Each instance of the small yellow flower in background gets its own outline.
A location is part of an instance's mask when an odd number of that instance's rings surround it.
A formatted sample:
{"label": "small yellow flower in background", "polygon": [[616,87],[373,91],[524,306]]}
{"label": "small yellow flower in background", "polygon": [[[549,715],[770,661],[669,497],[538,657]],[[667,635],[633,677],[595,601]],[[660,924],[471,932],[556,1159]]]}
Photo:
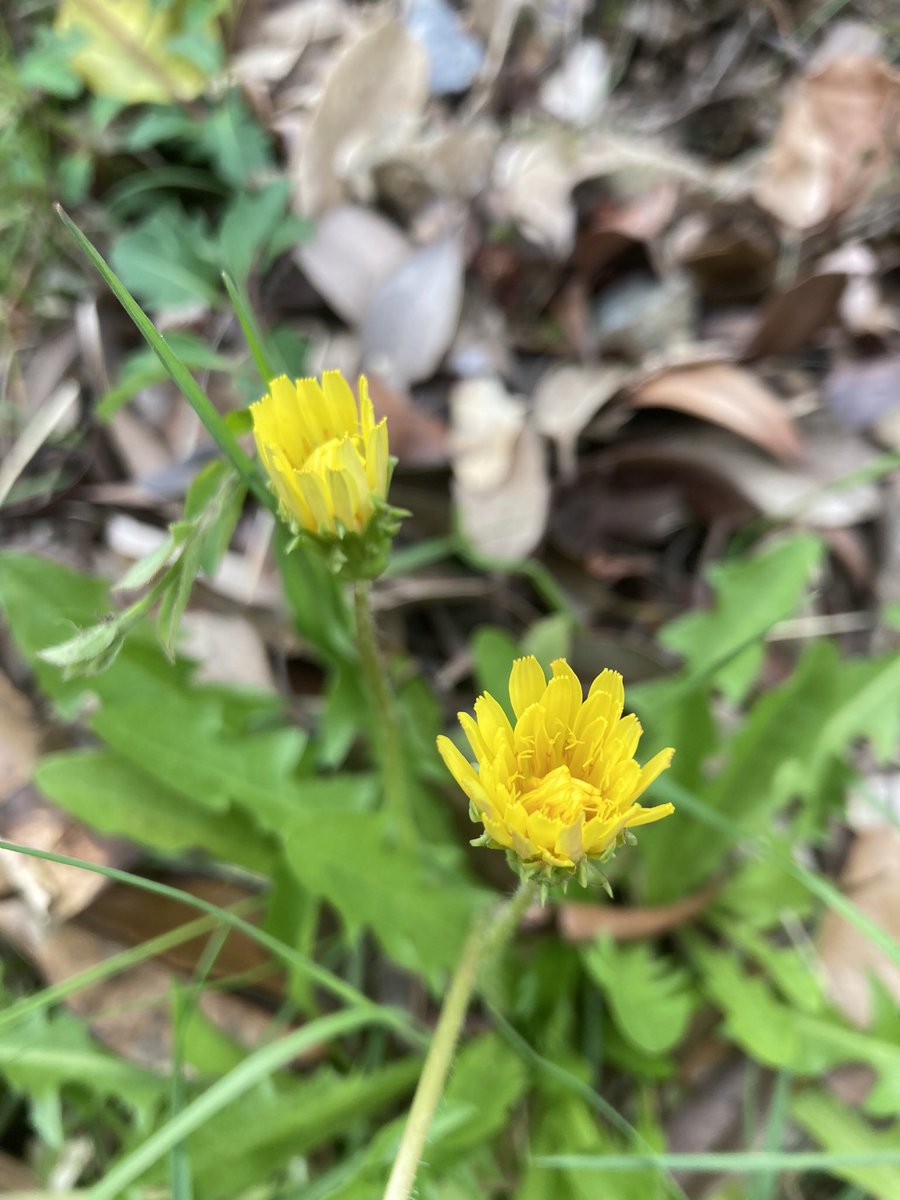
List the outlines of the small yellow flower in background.
{"label": "small yellow flower in background", "polygon": [[339,371],[325,371],[320,384],[314,377],[291,382],[285,375],[271,381],[267,395],[250,407],[257,449],[279,503],[282,518],[297,532],[309,533],[336,555],[336,570],[352,578],[371,578],[383,569],[400,512],[386,505],[391,468],[386,420],[376,422],[365,376],[359,378],[358,399]]}
{"label": "small yellow flower in background", "polygon": [[565,660],[554,661],[550,682],[534,656],[514,662],[509,681],[509,696],[516,719],[514,726],[497,700],[486,692],[475,702],[475,718],[460,712],[459,719],[478,764],[471,764],[447,736],[438,737],[438,748],[446,765],[470,801],[470,814],[484,824],[485,834],[478,842],[510,851],[527,871],[549,881],[576,873],[584,884],[589,862],[609,857],[633,827],[661,820],[675,810],[670,803],[645,808],[636,801],[670,764],[674,751],[665,748],[642,767],[633,759],[643,729],[635,715],[623,716],[624,688],[620,674],[606,669],[594,680],[586,700],[579,680]]}

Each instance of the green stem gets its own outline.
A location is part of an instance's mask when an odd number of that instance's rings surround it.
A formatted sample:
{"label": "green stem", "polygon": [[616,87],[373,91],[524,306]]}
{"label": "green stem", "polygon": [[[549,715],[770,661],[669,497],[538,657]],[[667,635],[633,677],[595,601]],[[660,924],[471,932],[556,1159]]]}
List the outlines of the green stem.
{"label": "green stem", "polygon": [[525,912],[537,897],[537,889],[533,882],[523,880],[514,895],[485,919],[479,916],[468,936],[449,986],[423,1067],[384,1196],[384,1200],[408,1200],[413,1192],[417,1172],[434,1114],[441,1097],[460,1033],[478,977],[480,967],[487,954],[498,952],[513,933]]}
{"label": "green stem", "polygon": [[357,645],[363,672],[375,709],[375,727],[381,736],[377,750],[381,765],[387,804],[392,811],[401,837],[408,842],[412,841],[415,833],[410,803],[402,733],[397,702],[389,681],[388,671],[380,652],[371,604],[370,584],[366,581],[357,581],[354,585],[354,602]]}

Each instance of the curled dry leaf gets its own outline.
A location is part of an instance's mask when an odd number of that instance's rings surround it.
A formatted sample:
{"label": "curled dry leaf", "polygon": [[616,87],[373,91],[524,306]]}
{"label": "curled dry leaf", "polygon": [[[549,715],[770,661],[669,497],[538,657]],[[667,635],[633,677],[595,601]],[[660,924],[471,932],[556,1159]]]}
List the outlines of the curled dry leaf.
{"label": "curled dry leaf", "polygon": [[609,84],[610,64],[605,45],[599,39],[583,38],[574,42],[560,66],[541,86],[540,103],[546,112],[560,121],[578,128],[588,127],[598,120],[605,106]]}
{"label": "curled dry leaf", "polygon": [[458,484],[467,491],[482,492],[499,487],[511,472],[517,442],[526,422],[526,409],[522,400],[509,395],[501,380],[493,378],[463,380],[455,385],[449,397],[453,440],[454,474]]}
{"label": "curled dry leaf", "polygon": [[799,460],[802,454],[801,441],[793,423],[774,394],[747,371],[733,365],[719,362],[695,364],[668,369],[637,385],[629,396],[630,405],[638,408],[663,407],[675,409],[724,427],[757,444],[779,458],[790,461]]}
{"label": "curled dry leaf", "polygon": [[718,890],[718,884],[667,905],[648,907],[614,907],[603,905],[563,902],[557,908],[557,922],[562,937],[569,942],[589,942],[606,933],[618,940],[633,940],[660,936],[681,925],[691,922],[712,902]]}
{"label": "curled dry leaf", "polygon": [[40,736],[34,712],[27,698],[15,688],[4,673],[0,672],[0,805],[26,784],[31,777],[38,750]]}
{"label": "curled dry leaf", "polygon": [[497,487],[480,490],[467,487],[457,480],[454,493],[462,530],[469,542],[480,554],[501,564],[522,559],[535,549],[542,538],[548,517],[550,494],[543,444],[539,434],[530,424],[526,424],[516,442],[510,473]]}
{"label": "curled dry leaf", "polygon": [[[832,999],[851,1021],[862,1026],[868,1025],[872,1017],[871,975],[875,976],[894,998],[900,1001],[900,968],[858,928],[829,908],[823,919],[818,942],[819,956],[825,975],[826,987]],[[842,888],[857,908],[895,939],[900,939],[900,831],[891,825],[882,824],[859,833],[850,851],[841,879]]]}
{"label": "curled dry leaf", "polygon": [[558,257],[564,257],[571,248],[574,240],[576,217],[571,195],[575,179],[571,157],[558,137],[545,135],[511,140],[503,144],[497,153],[492,181],[492,205],[497,215],[518,225],[524,236]]}
{"label": "curled dry leaf", "polygon": [[337,37],[344,32],[348,23],[347,9],[337,0],[294,0],[288,4],[263,13],[253,12],[242,21],[242,45],[231,61],[230,68],[238,80],[250,86],[277,83],[288,74],[310,43]]}
{"label": "curled dry leaf", "polygon": [[461,233],[455,233],[438,242],[412,253],[375,291],[361,326],[363,367],[376,373],[391,386],[402,389],[433,374],[450,345],[458,325],[463,293],[463,247]]}
{"label": "curled dry leaf", "polygon": [[788,226],[800,230],[812,228],[849,210],[880,181],[900,148],[900,73],[877,55],[857,54],[835,59],[800,79],[788,96],[764,172],[755,189],[757,202]]}
{"label": "curled dry leaf", "polygon": [[315,214],[342,201],[345,182],[355,176],[365,177],[371,167],[404,142],[417,126],[428,94],[428,60],[424,49],[397,20],[389,20],[363,33],[336,58],[303,140],[295,170],[299,202],[302,211]]}
{"label": "curled dry leaf", "polygon": [[377,418],[387,417],[390,434],[390,448],[402,467],[433,467],[446,465],[448,457],[448,429],[443,421],[419,408],[407,392],[390,387],[377,376],[371,374],[368,378],[370,392]]}
{"label": "curled dry leaf", "polygon": [[534,421],[537,429],[556,443],[561,473],[564,479],[571,480],[576,475],[575,449],[578,436],[596,413],[617,391],[627,373],[625,366],[613,364],[604,366],[588,367],[565,365],[551,368],[540,379],[534,393]]}
{"label": "curled dry leaf", "polygon": [[743,353],[748,357],[792,354],[802,349],[827,327],[835,322],[846,283],[846,275],[834,272],[813,275],[787,290],[776,294],[767,302]]}
{"label": "curled dry leaf", "polygon": [[361,323],[378,288],[412,252],[409,243],[397,226],[371,209],[349,205],[335,208],[318,219],[312,240],[299,246],[294,253],[295,260],[312,284],[335,312],[352,326]]}

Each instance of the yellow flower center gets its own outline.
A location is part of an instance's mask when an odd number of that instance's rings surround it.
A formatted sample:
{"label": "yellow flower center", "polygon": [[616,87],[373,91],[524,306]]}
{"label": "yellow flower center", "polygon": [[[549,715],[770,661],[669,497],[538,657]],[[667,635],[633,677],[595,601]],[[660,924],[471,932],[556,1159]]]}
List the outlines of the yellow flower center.
{"label": "yellow flower center", "polygon": [[529,814],[539,811],[550,819],[570,824],[576,820],[579,812],[585,812],[586,816],[595,814],[603,800],[602,793],[594,785],[572,775],[567,765],[560,765],[542,777],[534,777],[527,782],[520,801]]}

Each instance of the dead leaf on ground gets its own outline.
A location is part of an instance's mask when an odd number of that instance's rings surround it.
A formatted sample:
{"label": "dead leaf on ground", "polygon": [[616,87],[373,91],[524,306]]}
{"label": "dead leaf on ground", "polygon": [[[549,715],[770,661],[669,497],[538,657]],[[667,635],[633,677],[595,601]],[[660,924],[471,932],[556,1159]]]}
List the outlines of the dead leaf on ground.
{"label": "dead leaf on ground", "polygon": [[707,888],[667,905],[652,907],[624,907],[564,902],[557,907],[557,924],[564,940],[577,943],[591,941],[603,934],[608,934],[617,940],[635,940],[659,936],[693,920],[712,902],[718,890],[717,886]]}
{"label": "dead leaf on ground", "polygon": [[444,422],[419,408],[407,391],[389,387],[378,375],[370,374],[367,379],[377,419],[387,418],[390,435],[391,452],[403,467],[432,467],[445,465],[448,458],[448,431]]}
{"label": "dead leaf on ground", "polygon": [[192,609],[185,613],[180,624],[180,652],[200,664],[193,677],[197,683],[229,684],[273,693],[277,690],[275,680],[261,636],[251,621],[242,615]]}
{"label": "dead leaf on ground", "polygon": [[556,443],[561,476],[566,481],[574,480],[577,470],[575,451],[578,437],[596,413],[615,394],[628,372],[624,366],[617,364],[589,367],[565,365],[550,368],[540,379],[534,392],[534,420],[537,430]]}
{"label": "dead leaf on ground", "polygon": [[[4,840],[39,850],[81,859],[96,865],[122,867],[130,861],[132,853],[124,841],[102,837],[45,802],[31,788],[21,792],[3,807],[0,831]],[[65,920],[81,912],[109,883],[103,876],[80,868],[62,865],[10,851],[0,851],[3,874],[28,907],[37,913]]]}
{"label": "dead leaf on ground", "polygon": [[784,355],[793,354],[803,349],[838,318],[840,303],[847,282],[846,275],[837,273],[821,273],[812,276],[785,291],[774,294],[762,308],[756,327],[743,352],[743,356],[749,358],[770,355]]}
{"label": "dead leaf on ground", "polygon": [[900,145],[900,72],[879,57],[862,54],[835,59],[800,79],[789,93],[763,174],[754,191],[758,203],[791,228],[805,231],[847,211],[864,198],[890,166]]}
{"label": "dead leaf on ground", "polygon": [[463,293],[463,247],[461,233],[455,233],[433,244],[413,252],[374,292],[361,326],[363,367],[376,373],[391,386],[403,389],[433,374],[450,346],[458,325]]}
{"label": "dead leaf on ground", "polygon": [[470,492],[490,491],[503,483],[511,471],[518,439],[526,423],[526,407],[521,398],[510,395],[501,380],[494,378],[463,380],[454,386],[449,399],[452,432],[454,475],[459,486]]}
{"label": "dead leaf on ground", "polygon": [[797,430],[776,396],[748,371],[727,363],[702,363],[668,369],[639,384],[630,392],[629,403],[636,408],[667,407],[722,426],[767,450],[776,457],[789,461],[797,461],[802,457],[803,449]]}
{"label": "dead leaf on ground", "polygon": [[251,88],[278,83],[291,71],[310,43],[339,36],[347,30],[349,15],[347,7],[338,0],[295,0],[290,4],[260,13],[251,6],[242,13],[241,46],[230,62],[230,69],[238,80]]}
{"label": "dead leaf on ground", "polygon": [[[823,919],[818,941],[819,958],[825,973],[826,988],[832,999],[851,1021],[862,1026],[869,1025],[873,1015],[870,974],[874,974],[893,997],[900,1002],[900,968],[861,931],[832,909],[828,909]],[[851,849],[840,880],[842,889],[856,907],[894,939],[900,939],[900,832],[894,826],[883,824],[859,833]]]}
{"label": "dead leaf on ground", "polygon": [[40,739],[40,732],[31,704],[24,695],[15,688],[4,673],[0,670],[0,806],[29,781],[37,756]]}
{"label": "dead leaf on ground", "polygon": [[526,424],[516,440],[510,471],[504,480],[494,487],[477,489],[463,484],[458,478],[455,483],[454,496],[463,533],[476,552],[499,564],[520,560],[530,554],[538,545],[543,535],[548,517],[551,492],[542,439],[532,425]]}
{"label": "dead leaf on ground", "polygon": [[525,237],[556,257],[564,257],[572,247],[575,235],[576,215],[571,195],[575,180],[574,166],[570,155],[558,137],[543,134],[504,142],[497,152],[492,179],[491,206],[496,215],[517,225]]}
{"label": "dead leaf on ground", "polygon": [[598,39],[585,37],[572,43],[559,67],[545,80],[540,89],[540,103],[544,110],[559,121],[577,128],[585,128],[595,123],[600,117],[606,104],[610,72],[610,60],[605,44]]}
{"label": "dead leaf on ground", "polygon": [[397,226],[371,209],[347,205],[330,210],[317,221],[313,237],[294,251],[294,258],[312,284],[336,313],[353,327],[361,323],[378,288],[410,254],[412,249],[405,236]]}
{"label": "dead leaf on ground", "polygon": [[300,210],[314,215],[342,201],[346,185],[355,183],[358,192],[374,166],[405,142],[418,125],[428,94],[428,61],[426,52],[397,19],[389,19],[364,32],[336,57],[303,139],[295,169]]}

